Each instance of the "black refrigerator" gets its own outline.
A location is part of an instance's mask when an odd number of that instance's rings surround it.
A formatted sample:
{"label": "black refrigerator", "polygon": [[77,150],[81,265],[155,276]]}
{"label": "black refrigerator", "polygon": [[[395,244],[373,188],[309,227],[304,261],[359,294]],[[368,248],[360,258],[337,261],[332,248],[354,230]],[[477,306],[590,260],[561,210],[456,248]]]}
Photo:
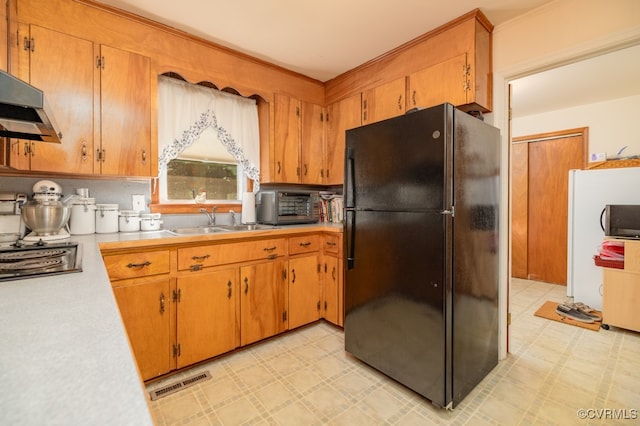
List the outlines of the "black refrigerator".
{"label": "black refrigerator", "polygon": [[498,364],[498,239],[500,155],[499,130],[470,115],[456,109],[450,104],[444,104],[346,131],[344,198],[345,228],[345,348],[347,352],[444,408],[453,408]]}

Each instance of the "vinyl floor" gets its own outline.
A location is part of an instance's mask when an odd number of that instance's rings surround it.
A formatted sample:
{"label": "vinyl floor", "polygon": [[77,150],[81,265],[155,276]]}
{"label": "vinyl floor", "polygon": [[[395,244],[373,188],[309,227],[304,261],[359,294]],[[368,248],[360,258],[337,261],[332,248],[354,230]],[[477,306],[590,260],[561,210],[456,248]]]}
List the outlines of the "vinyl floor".
{"label": "vinyl floor", "polygon": [[343,331],[321,321],[147,385],[150,391],[203,371],[209,371],[212,378],[178,392],[150,402],[151,411],[158,425],[475,425],[501,425],[640,424],[640,333],[614,328],[597,332],[537,317],[532,314],[547,300],[561,302],[566,300],[564,286],[514,279],[512,283],[510,309],[512,317],[509,355],[453,410],[442,409],[345,353]]}

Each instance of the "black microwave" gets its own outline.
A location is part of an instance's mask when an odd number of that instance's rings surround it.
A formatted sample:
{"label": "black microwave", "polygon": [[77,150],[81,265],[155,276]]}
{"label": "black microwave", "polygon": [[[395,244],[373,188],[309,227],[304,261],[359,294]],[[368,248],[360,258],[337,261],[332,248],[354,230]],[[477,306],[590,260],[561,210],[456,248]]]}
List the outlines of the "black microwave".
{"label": "black microwave", "polygon": [[640,239],[640,205],[606,205],[602,215],[604,220],[602,227],[606,236]]}

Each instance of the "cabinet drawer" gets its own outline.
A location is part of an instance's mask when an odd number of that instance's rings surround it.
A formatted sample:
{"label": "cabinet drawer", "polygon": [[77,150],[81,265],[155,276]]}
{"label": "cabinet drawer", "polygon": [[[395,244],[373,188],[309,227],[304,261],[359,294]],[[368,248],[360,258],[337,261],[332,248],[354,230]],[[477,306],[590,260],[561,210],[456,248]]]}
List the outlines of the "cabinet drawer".
{"label": "cabinet drawer", "polygon": [[199,269],[205,267],[256,260],[273,258],[287,255],[286,239],[273,239],[234,243],[210,245],[178,249],[178,270]]}
{"label": "cabinet drawer", "polygon": [[323,250],[327,253],[339,254],[341,252],[342,244],[341,239],[341,235],[325,235],[324,238]]}
{"label": "cabinet drawer", "polygon": [[117,280],[140,277],[169,273],[170,269],[170,254],[168,250],[156,251],[111,255],[104,255],[104,261],[110,280]]}
{"label": "cabinet drawer", "polygon": [[294,237],[289,237],[289,254],[292,255],[311,252],[319,251],[321,248],[320,236],[317,234],[313,234],[315,235],[310,235]]}

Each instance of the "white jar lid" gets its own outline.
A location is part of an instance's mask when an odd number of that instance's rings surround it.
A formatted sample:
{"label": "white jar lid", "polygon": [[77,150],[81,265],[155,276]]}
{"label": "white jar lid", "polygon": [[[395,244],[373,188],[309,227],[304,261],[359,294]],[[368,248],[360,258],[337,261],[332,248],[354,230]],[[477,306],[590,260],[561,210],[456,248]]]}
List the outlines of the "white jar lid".
{"label": "white jar lid", "polygon": [[161,213],[144,213],[140,215],[141,219],[144,220],[160,219],[161,217]]}
{"label": "white jar lid", "polygon": [[117,204],[96,204],[96,208],[97,206],[98,210],[109,211],[117,211],[119,207],[119,205]]}
{"label": "white jar lid", "polygon": [[76,205],[80,205],[95,204],[95,198],[77,198],[72,201],[72,204]]}
{"label": "white jar lid", "polygon": [[140,216],[140,212],[133,210],[122,210],[119,212],[120,216],[131,217],[138,217]]}

